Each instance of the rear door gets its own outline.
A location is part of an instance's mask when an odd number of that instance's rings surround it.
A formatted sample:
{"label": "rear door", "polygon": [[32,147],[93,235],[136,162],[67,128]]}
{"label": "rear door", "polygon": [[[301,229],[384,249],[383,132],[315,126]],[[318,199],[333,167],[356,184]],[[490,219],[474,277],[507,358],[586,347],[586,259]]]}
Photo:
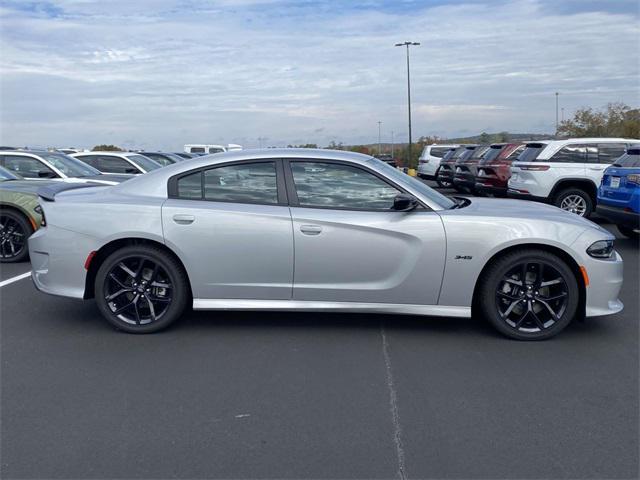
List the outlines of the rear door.
{"label": "rear door", "polygon": [[539,159],[538,162],[542,164],[549,162],[551,168],[556,181],[565,178],[584,178],[586,174],[587,155],[597,155],[596,144],[570,144],[563,147],[559,150],[548,160]]}
{"label": "rear door", "polygon": [[165,240],[170,247],[179,253],[189,273],[194,299],[236,299],[289,300],[292,294],[293,268],[293,238],[291,217],[287,203],[281,162],[272,160],[257,161],[253,160],[197,169],[172,178],[169,183],[169,197],[162,207],[162,218]]}
{"label": "rear door", "polygon": [[285,160],[287,186],[293,222],[293,234],[295,245],[295,270],[293,296],[296,300],[376,303],[437,304],[445,260],[445,233],[440,217],[434,212],[422,207],[410,212],[392,211],[393,199],[402,189],[362,166],[346,162],[319,160]]}
{"label": "rear door", "polygon": [[615,160],[622,156],[625,152],[627,145],[624,143],[612,143],[604,142],[596,145],[597,148],[595,154],[588,155],[587,175],[595,182],[596,186],[600,185],[605,169],[615,162]]}

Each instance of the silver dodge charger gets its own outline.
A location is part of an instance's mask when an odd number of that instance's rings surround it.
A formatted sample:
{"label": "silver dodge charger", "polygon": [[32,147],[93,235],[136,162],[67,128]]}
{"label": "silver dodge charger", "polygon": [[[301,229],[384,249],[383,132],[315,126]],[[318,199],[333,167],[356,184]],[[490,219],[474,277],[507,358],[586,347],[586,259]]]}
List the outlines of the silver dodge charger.
{"label": "silver dodge charger", "polygon": [[115,186],[52,186],[39,190],[44,225],[28,240],[35,287],[46,293],[80,299],[94,298],[103,316],[118,329],[134,333],[156,332],[174,322],[189,305],[198,310],[280,310],[389,313],[460,317],[483,316],[502,333],[515,339],[536,340],[555,336],[574,318],[614,314],[624,308],[618,296],[622,284],[623,260],[614,249],[614,236],[594,223],[552,206],[515,200],[447,198],[417,180],[370,156],[339,151],[303,149],[272,149],[215,154],[168,166]]}

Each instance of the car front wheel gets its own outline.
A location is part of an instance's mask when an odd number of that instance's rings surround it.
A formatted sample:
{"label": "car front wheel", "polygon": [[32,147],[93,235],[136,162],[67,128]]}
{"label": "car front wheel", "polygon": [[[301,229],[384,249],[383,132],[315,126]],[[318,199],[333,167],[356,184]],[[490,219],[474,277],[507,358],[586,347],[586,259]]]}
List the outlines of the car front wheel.
{"label": "car front wheel", "polygon": [[152,333],[165,328],[181,316],[186,306],[189,296],[187,276],[178,261],[166,252],[156,247],[143,245],[125,247],[113,253],[104,260],[97,273],[94,292],[97,305],[104,317],[116,328],[131,333]]}
{"label": "car front wheel", "polygon": [[520,340],[541,340],[549,338],[557,334],[569,324],[576,314],[579,301],[579,290],[576,276],[565,262],[554,254],[541,250],[532,249],[513,252],[505,255],[491,265],[480,280],[479,299],[479,307],[483,314],[497,330],[509,337]]}
{"label": "car front wheel", "polygon": [[27,219],[23,214],[10,210],[4,209],[0,209],[0,262],[7,263],[21,262],[26,260],[28,256],[28,246],[27,241],[33,230]]}

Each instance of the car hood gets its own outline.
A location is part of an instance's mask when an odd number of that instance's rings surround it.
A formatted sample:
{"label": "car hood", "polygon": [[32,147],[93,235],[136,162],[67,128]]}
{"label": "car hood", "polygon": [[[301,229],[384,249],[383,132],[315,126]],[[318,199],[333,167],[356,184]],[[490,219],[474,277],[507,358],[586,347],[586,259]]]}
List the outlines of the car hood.
{"label": "car hood", "polygon": [[0,182],[0,190],[7,191],[22,193],[26,193],[35,194],[39,188],[53,184],[58,183],[57,181],[45,180],[12,180],[10,181],[6,181]]}
{"label": "car hood", "polygon": [[520,220],[527,219],[538,221],[558,222],[567,225],[585,228],[593,228],[608,234],[609,232],[595,223],[577,215],[563,210],[554,206],[542,203],[522,200],[483,198],[474,197],[465,199],[470,202],[467,206],[457,209],[437,212],[446,216],[465,216],[507,219],[511,218]]}

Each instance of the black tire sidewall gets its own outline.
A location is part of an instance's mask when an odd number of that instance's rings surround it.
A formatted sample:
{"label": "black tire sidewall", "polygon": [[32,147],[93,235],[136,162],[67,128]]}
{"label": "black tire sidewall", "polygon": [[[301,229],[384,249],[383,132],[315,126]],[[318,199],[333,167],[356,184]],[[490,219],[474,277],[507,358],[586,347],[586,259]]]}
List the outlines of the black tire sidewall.
{"label": "black tire sidewall", "polygon": [[13,219],[19,224],[23,231],[25,236],[25,242],[23,251],[17,256],[7,259],[2,258],[2,263],[18,263],[27,260],[29,255],[28,244],[28,238],[32,235],[34,231],[28,220],[24,214],[2,208],[4,209],[0,209],[0,217],[7,217]]}
{"label": "black tire sidewall", "polygon": [[554,201],[554,205],[559,208],[561,204],[563,199],[570,195],[578,195],[582,197],[585,201],[586,205],[586,211],[582,218],[588,218],[592,214],[593,210],[593,201],[590,195],[586,191],[579,188],[569,188],[561,191],[556,195]]}
{"label": "black tire sidewall", "polygon": [[[578,281],[574,273],[564,261],[551,253],[540,250],[528,250],[508,254],[493,264],[481,280],[483,284],[480,290],[480,307],[485,318],[501,333],[511,338],[519,340],[542,340],[550,338],[561,332],[573,319],[578,311],[579,299]],[[562,275],[567,285],[568,293],[568,304],[563,316],[547,329],[541,332],[529,333],[517,331],[506,323],[499,317],[496,300],[496,290],[500,281],[508,271],[525,260],[529,262],[542,261],[549,264]]]}
{"label": "black tire sidewall", "polygon": [[[184,311],[189,297],[189,291],[187,285],[187,279],[183,269],[174,258],[157,248],[144,246],[129,246],[121,249],[108,256],[101,265],[96,275],[94,290],[95,301],[101,313],[116,329],[131,333],[153,333],[166,328],[180,317]],[[116,264],[125,259],[136,256],[148,258],[160,264],[169,276],[173,287],[173,295],[171,305],[161,319],[146,325],[131,325],[120,320],[112,313],[103,294],[105,281],[108,274]]]}

